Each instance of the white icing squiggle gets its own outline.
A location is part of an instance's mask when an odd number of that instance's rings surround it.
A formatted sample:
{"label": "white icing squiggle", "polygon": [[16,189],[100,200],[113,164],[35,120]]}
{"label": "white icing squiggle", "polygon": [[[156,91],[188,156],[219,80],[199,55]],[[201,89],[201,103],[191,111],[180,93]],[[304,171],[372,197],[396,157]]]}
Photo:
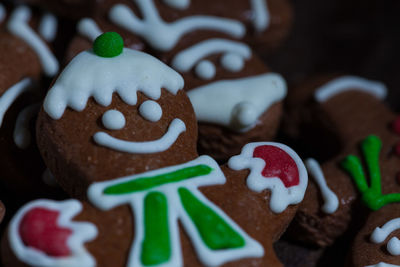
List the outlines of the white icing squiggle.
{"label": "white icing squiggle", "polygon": [[253,14],[253,25],[254,27],[257,32],[261,32],[267,29],[270,23],[270,16],[266,1],[267,0],[251,0],[251,5]]}
{"label": "white icing squiggle", "polygon": [[355,90],[361,91],[372,95],[379,99],[384,99],[387,94],[387,88],[383,83],[375,81],[371,81],[360,77],[354,76],[343,76],[333,80],[329,82],[317,89],[314,96],[317,102],[324,102],[336,95],[346,91]]}
{"label": "white icing squiggle", "polygon": [[238,21],[229,19],[209,16],[196,16],[186,17],[171,23],[164,22],[160,16],[152,0],[135,0],[136,3],[143,17],[143,21],[139,19],[128,6],[121,4],[115,5],[110,11],[109,16],[111,20],[118,25],[140,36],[144,39],[154,48],[161,51],[169,51],[177,44],[182,36],[194,30],[210,30],[222,32],[230,35],[236,38],[240,38],[244,36],[246,30],[243,24]]}
{"label": "white icing squiggle", "polygon": [[234,80],[219,81],[202,86],[189,91],[188,95],[191,101],[195,111],[197,119],[202,122],[207,122],[225,126],[235,130],[246,131],[256,125],[258,117],[264,113],[271,105],[283,99],[286,95],[286,83],[280,75],[271,73]]}
{"label": "white icing squiggle", "polygon": [[22,110],[19,114],[17,118],[15,127],[14,129],[13,138],[16,145],[18,147],[21,149],[26,149],[31,143],[31,136],[29,128],[30,121],[38,114],[40,108],[40,104],[36,103],[38,104],[33,104],[28,106]]}
{"label": "white icing squiggle", "polygon": [[135,142],[122,140],[115,138],[104,132],[98,132],[93,136],[94,140],[97,144],[117,151],[136,154],[140,154],[157,153],[165,151],[169,149],[175,142],[178,138],[186,129],[185,123],[179,119],[174,119],[170,124],[168,129],[166,133],[160,138],[156,140],[141,142]]}
{"label": "white icing squiggle", "polygon": [[[82,210],[82,204],[76,200],[55,201],[40,199],[27,204],[17,212],[11,221],[8,233],[8,237],[10,244],[12,250],[19,260],[31,266],[41,266],[45,267],[64,266],[74,266],[91,267],[96,266],[95,260],[85,248],[84,243],[93,240],[97,235],[97,229],[95,225],[91,223],[81,222],[75,222],[71,220]],[[48,255],[34,248],[26,246],[22,240],[19,233],[19,226],[25,214],[35,208],[43,208],[59,212],[60,214],[57,221],[58,225],[72,230],[72,235],[68,238],[67,243],[72,255],[71,256],[57,257],[48,256]]]}
{"label": "white icing squiggle", "polygon": [[395,265],[382,262],[379,263],[374,265],[369,265],[364,267],[400,267],[400,265]]}
{"label": "white icing squiggle", "polygon": [[322,207],[322,209],[325,213],[330,214],[334,213],[338,208],[339,204],[339,202],[338,198],[334,192],[328,187],[327,183],[321,168],[319,164],[315,159],[311,158],[310,158],[305,161],[305,164],[308,171],[314,179],[314,180],[317,184],[320,190],[325,203]]}
{"label": "white icing squiggle", "polygon": [[183,88],[184,82],[181,76],[175,71],[157,59],[145,53],[125,48],[122,54],[116,57],[110,58],[103,58],[96,55],[89,51],[82,52],[72,60],[60,75],[55,83],[48,93],[44,101],[44,109],[51,118],[56,119],[60,119],[66,108],[69,107],[77,111],[82,111],[86,106],[87,101],[90,97],[94,97],[95,101],[102,106],[108,106],[112,100],[112,96],[114,92],[118,93],[122,100],[129,105],[136,105],[138,91],[142,92],[151,99],[156,100],[161,96],[161,88],[165,89],[171,93],[176,94],[179,90]]}
{"label": "white icing squiggle", "polygon": [[55,39],[57,32],[58,23],[57,19],[54,15],[50,13],[46,13],[42,18],[39,25],[39,32],[40,34],[46,41],[51,42]]}
{"label": "white icing squiggle", "polygon": [[84,18],[80,20],[77,25],[77,29],[78,33],[82,35],[83,37],[87,38],[91,41],[94,41],[97,37],[103,33],[102,31],[94,20],[90,18]]}
{"label": "white icing squiggle", "polygon": [[3,5],[0,3],[0,23],[2,23],[6,16],[6,11]]}
{"label": "white icing squiggle", "polygon": [[20,95],[29,90],[29,89],[32,84],[32,80],[28,78],[26,78],[14,85],[8,89],[6,91],[0,98],[0,127],[1,127],[3,120],[4,116],[6,112],[12,104]]}
{"label": "white icing squiggle", "polygon": [[164,3],[170,6],[171,7],[178,9],[185,9],[189,7],[190,3],[191,0],[164,0]]}
{"label": "white icing squiggle", "polygon": [[201,42],[178,53],[173,59],[171,64],[173,68],[181,72],[186,72],[190,70],[199,60],[210,55],[220,53],[232,53],[240,56],[245,59],[249,59],[252,54],[251,50],[246,44],[229,40],[214,38],[216,39],[211,39]]}
{"label": "white icing squiggle", "polygon": [[[371,242],[378,244],[384,242],[387,237],[394,231],[400,229],[400,218],[390,220],[381,227],[376,227],[372,234],[370,238]],[[387,249],[390,254],[395,256],[400,255],[400,240],[396,237],[392,237],[389,241],[387,245]]]}
{"label": "white icing squiggle", "polygon": [[45,74],[49,76],[53,76],[58,73],[59,68],[59,64],[57,60],[53,54],[47,46],[41,39],[30,27],[28,23],[31,17],[31,12],[29,8],[25,6],[20,6],[14,10],[10,16],[9,21],[7,25],[7,29],[13,34],[24,40],[31,48],[35,51],[39,58]]}

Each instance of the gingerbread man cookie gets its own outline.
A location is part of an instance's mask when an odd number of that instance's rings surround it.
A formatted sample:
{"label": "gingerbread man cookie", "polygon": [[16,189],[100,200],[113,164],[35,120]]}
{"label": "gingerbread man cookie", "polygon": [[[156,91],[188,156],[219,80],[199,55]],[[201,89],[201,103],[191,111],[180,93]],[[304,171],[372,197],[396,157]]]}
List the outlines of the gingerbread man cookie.
{"label": "gingerbread man cookie", "polygon": [[[301,160],[293,150],[283,144],[264,142],[246,144],[240,154],[231,158],[228,165],[221,166],[210,156],[198,156],[196,149],[197,122],[190,102],[183,89],[183,79],[177,72],[148,54],[122,47],[122,38],[115,33],[105,33],[96,39],[92,49],[79,54],[64,70],[48,92],[38,119],[38,138],[39,146],[47,164],[65,190],[73,196],[86,200],[82,202],[71,201],[59,202],[44,200],[30,203],[18,212],[10,224],[7,237],[3,239],[3,250],[6,266],[15,266],[19,263],[49,266],[57,261],[71,267],[79,258],[82,266],[226,266],[281,266],[271,246],[286,229],[304,195],[307,185],[307,172]],[[40,245],[36,240],[47,235],[53,236]],[[35,227],[46,221],[52,221],[47,228]],[[88,234],[79,235],[85,227]]]}

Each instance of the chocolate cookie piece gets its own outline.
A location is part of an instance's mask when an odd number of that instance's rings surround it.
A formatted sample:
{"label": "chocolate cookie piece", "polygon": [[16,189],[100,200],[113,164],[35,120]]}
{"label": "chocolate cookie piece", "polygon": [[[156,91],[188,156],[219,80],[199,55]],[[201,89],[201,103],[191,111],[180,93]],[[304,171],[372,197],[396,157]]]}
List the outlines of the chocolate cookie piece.
{"label": "chocolate cookie piece", "polygon": [[[311,183],[301,206],[295,218],[293,231],[300,239],[323,246],[332,244],[334,240],[346,232],[350,235],[356,233],[350,230],[352,225],[357,229],[369,211],[357,201],[359,193],[352,179],[340,164],[347,155],[354,154],[362,158],[359,148],[360,142],[368,136],[373,134],[382,140],[383,146],[380,156],[382,172],[382,189],[384,194],[398,190],[397,188],[385,187],[385,183],[389,183],[397,175],[393,168],[399,163],[388,158],[396,141],[396,135],[388,129],[388,125],[394,120],[395,116],[382,102],[387,90],[381,83],[369,81],[359,77],[347,76],[341,76],[317,87],[310,87],[304,86],[304,92],[314,92],[314,106],[309,106],[310,110],[318,110],[319,114],[315,114],[313,129],[329,129],[334,139],[322,138],[308,141],[317,143],[321,148],[332,140],[340,152],[323,163],[320,171],[316,162],[309,164],[309,170],[316,179],[316,183]],[[325,120],[318,120],[318,118],[325,118]],[[314,121],[308,118],[309,122]]]}
{"label": "chocolate cookie piece", "polygon": [[27,201],[40,196],[51,196],[52,189],[41,180],[45,167],[34,141],[34,125],[36,115],[39,109],[39,103],[44,93],[40,81],[44,75],[53,76],[58,70],[58,63],[44,38],[29,24],[35,19],[31,18],[31,12],[27,7],[21,6],[10,11],[0,30],[0,49],[2,53],[0,60],[0,155],[0,167],[3,171],[0,176],[0,185],[8,192],[10,199],[5,200],[8,207],[17,206]]}
{"label": "chocolate cookie piece", "polygon": [[[304,165],[295,152],[285,145],[265,142],[251,143],[245,146],[240,155],[231,158],[227,166],[221,166],[209,156],[198,156],[196,149],[196,119],[190,102],[183,90],[183,79],[178,73],[148,54],[121,47],[120,38],[114,33],[105,33],[96,40],[92,50],[81,53],[67,66],[48,92],[38,122],[38,137],[40,149],[51,171],[69,193],[86,200],[82,203],[71,200],[64,202],[40,201],[30,203],[19,211],[11,222],[3,251],[11,246],[12,255],[5,255],[7,264],[13,265],[15,259],[31,265],[46,261],[56,263],[61,255],[73,265],[79,257],[81,266],[93,266],[95,261],[99,266],[146,266],[150,265],[191,266],[281,266],[271,246],[286,229],[304,195],[308,179]],[[51,216],[55,238],[38,245],[35,241],[48,233],[47,229],[36,229],[35,225],[47,220]],[[33,248],[41,250],[40,256],[28,258]],[[65,242],[68,236],[77,236],[75,244]],[[88,230],[91,236],[79,234],[85,224]],[[52,247],[65,249],[53,251]]]}

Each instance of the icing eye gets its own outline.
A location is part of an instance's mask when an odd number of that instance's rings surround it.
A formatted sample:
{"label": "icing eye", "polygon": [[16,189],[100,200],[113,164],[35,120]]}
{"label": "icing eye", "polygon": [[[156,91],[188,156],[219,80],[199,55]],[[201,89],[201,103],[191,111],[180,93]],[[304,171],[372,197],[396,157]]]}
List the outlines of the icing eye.
{"label": "icing eye", "polygon": [[159,120],[162,116],[162,110],[160,106],[157,102],[149,100],[147,100],[140,105],[139,110],[140,114],[143,118],[152,122],[155,122]]}
{"label": "icing eye", "polygon": [[106,128],[110,130],[118,130],[124,128],[126,121],[124,116],[120,111],[116,110],[109,110],[103,114],[102,118],[102,122],[105,128]]}
{"label": "icing eye", "polygon": [[196,75],[202,79],[207,80],[214,78],[216,71],[216,69],[213,63],[207,60],[202,60],[202,61],[198,63],[195,69],[195,71]]}
{"label": "icing eye", "polygon": [[221,59],[221,63],[224,68],[232,72],[236,72],[241,71],[244,65],[244,61],[243,57],[237,54],[233,53],[225,53]]}

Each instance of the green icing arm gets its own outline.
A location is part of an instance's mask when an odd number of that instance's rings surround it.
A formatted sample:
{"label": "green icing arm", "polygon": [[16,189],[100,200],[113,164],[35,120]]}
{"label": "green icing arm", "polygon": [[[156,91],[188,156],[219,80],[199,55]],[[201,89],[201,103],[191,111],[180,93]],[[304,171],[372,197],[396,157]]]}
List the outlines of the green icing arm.
{"label": "green icing arm", "polygon": [[144,239],[142,246],[141,260],[144,266],[157,265],[168,261],[171,255],[171,250],[168,219],[168,206],[166,197],[162,193],[156,192],[151,192],[145,197],[144,204]]}
{"label": "green icing arm", "polygon": [[368,185],[366,181],[365,175],[360,161],[359,158],[353,155],[349,155],[341,162],[341,166],[350,174],[356,184],[356,185],[360,192],[364,192],[368,189]]}
{"label": "green icing arm", "polygon": [[185,210],[195,225],[202,239],[206,246],[213,250],[239,248],[245,246],[245,239],[238,233],[222,218],[211,208],[203,203],[198,199],[186,188],[179,188],[178,191],[181,201]]}
{"label": "green icing arm", "polygon": [[212,172],[212,168],[206,165],[197,165],[195,166],[189,167],[168,173],[162,174],[156,176],[150,177],[136,178],[133,180],[106,187],[103,194],[110,195],[117,195],[128,194],[146,190],[169,183],[173,183],[201,176],[206,175]]}
{"label": "green icing arm", "polygon": [[382,145],[381,140],[377,137],[373,135],[369,135],[361,144],[362,149],[367,165],[370,176],[371,182],[371,190],[377,194],[381,194],[381,177],[379,163],[379,156]]}

